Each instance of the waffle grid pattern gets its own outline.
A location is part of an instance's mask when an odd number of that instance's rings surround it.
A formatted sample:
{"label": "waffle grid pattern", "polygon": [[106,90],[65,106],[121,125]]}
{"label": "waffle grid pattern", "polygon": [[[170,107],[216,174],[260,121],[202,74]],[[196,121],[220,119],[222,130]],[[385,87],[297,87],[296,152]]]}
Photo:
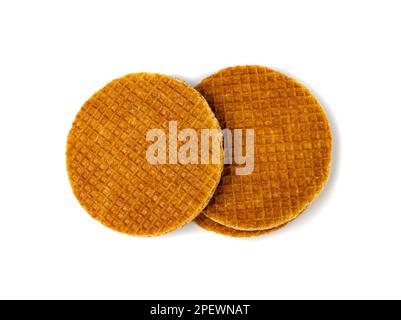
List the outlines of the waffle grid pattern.
{"label": "waffle grid pattern", "polygon": [[205,210],[205,215],[218,223],[241,230],[258,230],[274,228],[295,218],[317,195],[323,187],[328,177],[331,160],[331,134],[327,117],[315,97],[305,88],[290,78],[280,73],[263,67],[248,66],[225,69],[201,81],[197,88],[205,97],[214,111],[222,129],[251,128],[255,129],[255,164],[253,174],[246,176],[235,176],[235,165],[225,167],[222,182],[218,188],[215,196]]}
{"label": "waffle grid pattern", "polygon": [[222,165],[150,165],[146,160],[146,146],[150,145],[146,140],[146,132],[153,128],[159,128],[168,133],[168,121],[177,121],[178,129],[190,127],[198,130],[205,128],[219,129],[218,123],[206,102],[196,91],[179,81],[166,76],[142,73],[130,75],[113,81],[93,96],[82,108],[75,120],[67,141],[67,167],[72,188],[81,205],[94,217],[105,225],[118,231],[134,235],[156,235],[171,231],[190,221],[200,213],[211,197],[221,176]]}

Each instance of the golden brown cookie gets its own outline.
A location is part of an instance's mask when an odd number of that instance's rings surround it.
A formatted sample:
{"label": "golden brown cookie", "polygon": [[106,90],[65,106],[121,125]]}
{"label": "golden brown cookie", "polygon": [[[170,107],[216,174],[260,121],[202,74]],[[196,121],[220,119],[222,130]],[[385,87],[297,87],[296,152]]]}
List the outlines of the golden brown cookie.
{"label": "golden brown cookie", "polygon": [[222,182],[217,189],[215,195],[204,212],[206,216],[219,223],[232,228],[244,230],[259,230],[275,228],[297,217],[304,209],[322,190],[328,178],[331,162],[331,151],[332,137],[327,116],[318,101],[308,89],[291,78],[279,72],[260,66],[240,66],[224,69],[206,78],[196,87],[204,96],[214,111],[223,129],[254,129],[255,136],[254,161],[254,171],[248,175],[236,175],[235,164],[225,166]]}
{"label": "golden brown cookie", "polygon": [[282,228],[287,224],[271,229],[265,230],[250,231],[238,230],[233,228],[227,227],[214,221],[203,214],[201,214],[194,220],[196,224],[205,229],[213,232],[228,236],[235,237],[241,237],[245,238],[258,236],[270,233]]}
{"label": "golden brown cookie", "polygon": [[[222,154],[217,164],[171,164],[169,154],[169,145],[165,144],[168,162],[164,164],[150,164],[146,158],[147,150],[152,143],[146,139],[150,129],[160,129],[168,135],[171,123],[176,122],[178,131],[185,128],[191,128],[198,131],[205,128],[220,130],[218,122],[204,98],[195,90],[184,83],[168,76],[158,74],[140,73],[131,74],[111,82],[95,94],[83,105],[74,122],[67,141],[67,169],[72,188],[77,199],[89,214],[106,226],[118,231],[132,235],[153,236],[168,232],[180,227],[192,220],[203,210],[213,194],[221,176],[223,161]],[[218,146],[220,152],[222,147],[221,140]],[[176,142],[179,148],[184,142]]]}

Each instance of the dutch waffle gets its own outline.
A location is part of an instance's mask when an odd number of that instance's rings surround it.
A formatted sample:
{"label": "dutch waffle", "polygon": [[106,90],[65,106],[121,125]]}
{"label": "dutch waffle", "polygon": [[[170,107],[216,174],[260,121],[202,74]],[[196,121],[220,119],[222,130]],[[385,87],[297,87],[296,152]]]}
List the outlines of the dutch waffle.
{"label": "dutch waffle", "polygon": [[254,129],[255,137],[254,160],[254,171],[249,175],[235,175],[235,164],[226,166],[221,183],[217,189],[215,195],[203,213],[215,222],[240,230],[259,230],[275,228],[296,218],[304,209],[322,190],[328,178],[331,162],[331,151],[332,137],[327,117],[320,104],[307,88],[282,73],[261,66],[240,66],[224,69],[204,79],[196,88],[208,101],[221,125],[222,129]]}
{"label": "dutch waffle", "polygon": [[249,231],[243,230],[238,230],[233,228],[227,227],[214,221],[203,214],[200,214],[194,221],[198,225],[206,230],[214,232],[220,234],[233,237],[238,237],[245,238],[258,236],[270,233],[275,231],[285,226],[286,224],[272,229],[264,230]]}
{"label": "dutch waffle", "polygon": [[113,81],[96,93],[83,105],[74,122],[67,141],[67,169],[73,192],[84,209],[93,217],[106,226],[118,231],[132,235],[150,236],[159,235],[173,230],[194,219],[204,208],[213,194],[221,176],[223,161],[222,155],[218,164],[165,164],[151,165],[146,158],[146,150],[150,143],[145,139],[149,129],[159,128],[165,132],[169,131],[169,121],[177,121],[178,129],[189,128],[197,130],[205,128],[220,130],[218,122],[204,98],[195,90],[184,83],[173,78],[159,74],[139,73],[129,75]]}

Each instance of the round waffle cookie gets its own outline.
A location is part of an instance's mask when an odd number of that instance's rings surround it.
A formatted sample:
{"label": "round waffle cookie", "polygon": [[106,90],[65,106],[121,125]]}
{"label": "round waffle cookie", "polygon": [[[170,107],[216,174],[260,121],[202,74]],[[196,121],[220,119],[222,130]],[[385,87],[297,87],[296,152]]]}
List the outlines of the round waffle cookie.
{"label": "round waffle cookie", "polygon": [[227,227],[214,221],[203,214],[200,214],[194,221],[198,225],[206,230],[214,232],[220,234],[233,237],[246,238],[258,236],[267,234],[275,231],[285,226],[286,224],[272,229],[264,230],[249,231],[243,230],[238,230],[233,228]]}
{"label": "round waffle cookie", "polygon": [[214,111],[222,129],[242,129],[245,137],[245,129],[254,129],[254,167],[252,173],[245,175],[237,175],[235,169],[242,166],[234,164],[225,166],[222,181],[216,191],[215,195],[203,213],[214,221],[229,227],[241,230],[259,230],[275,228],[296,218],[320,192],[328,179],[331,162],[331,151],[332,137],[327,116],[318,101],[307,88],[282,73],[260,66],[239,66],[224,69],[203,80],[196,88],[206,99]]}
{"label": "round waffle cookie", "polygon": [[[170,124],[176,122],[177,132],[187,127],[198,131],[202,129],[217,129],[221,135],[219,124],[204,98],[195,90],[184,83],[173,78],[159,74],[139,73],[129,75],[113,81],[96,93],[83,105],[74,122],[67,141],[67,169],[73,191],[79,202],[89,214],[106,226],[118,231],[132,235],[149,236],[160,235],[180,227],[192,220],[202,211],[212,196],[221,177],[223,162],[222,142],[220,135],[218,147],[220,154],[218,161],[210,164],[193,163],[184,165],[170,158]],[[166,134],[166,145],[157,152],[165,151],[167,161],[153,165],[147,161],[147,150],[153,142],[146,138],[150,129],[159,129]],[[184,143],[177,139],[177,149]],[[211,156],[213,149],[213,143],[209,151]]]}

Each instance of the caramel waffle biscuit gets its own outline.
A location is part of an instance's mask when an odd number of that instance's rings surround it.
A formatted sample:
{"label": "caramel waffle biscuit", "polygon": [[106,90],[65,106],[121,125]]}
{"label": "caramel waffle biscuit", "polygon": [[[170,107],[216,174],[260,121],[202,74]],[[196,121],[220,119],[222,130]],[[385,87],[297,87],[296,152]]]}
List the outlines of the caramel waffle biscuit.
{"label": "caramel waffle biscuit", "polygon": [[221,70],[200,82],[196,88],[208,101],[221,125],[222,129],[254,129],[255,137],[254,160],[254,171],[249,175],[236,175],[234,164],[225,167],[222,182],[216,191],[215,195],[203,213],[214,221],[229,227],[241,230],[262,230],[274,228],[292,220],[300,214],[304,209],[322,190],[329,176],[331,161],[331,151],[332,137],[327,117],[322,107],[310,91],[298,82],[279,72],[260,66],[239,66]]}
{"label": "caramel waffle biscuit", "polygon": [[237,237],[246,238],[258,236],[267,234],[275,231],[285,226],[286,224],[273,229],[265,230],[250,231],[242,230],[237,230],[223,225],[218,223],[207,217],[203,213],[194,220],[197,225],[198,225],[206,230],[214,232],[220,234],[233,237]]}
{"label": "caramel waffle biscuit", "polygon": [[67,169],[73,192],[84,209],[93,217],[109,228],[131,235],[148,236],[160,235],[178,228],[195,218],[204,208],[210,199],[220,179],[223,165],[223,157],[219,164],[150,164],[146,157],[146,150],[151,143],[145,139],[149,129],[159,128],[167,133],[170,121],[177,121],[178,129],[191,128],[197,131],[204,128],[220,130],[218,122],[206,101],[197,91],[184,83],[168,76],[157,74],[139,73],[129,75],[113,81],[96,93],[83,105],[74,122],[67,141]]}

